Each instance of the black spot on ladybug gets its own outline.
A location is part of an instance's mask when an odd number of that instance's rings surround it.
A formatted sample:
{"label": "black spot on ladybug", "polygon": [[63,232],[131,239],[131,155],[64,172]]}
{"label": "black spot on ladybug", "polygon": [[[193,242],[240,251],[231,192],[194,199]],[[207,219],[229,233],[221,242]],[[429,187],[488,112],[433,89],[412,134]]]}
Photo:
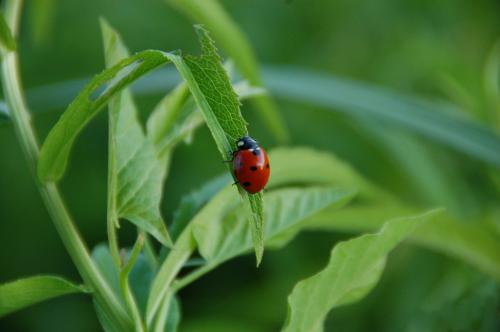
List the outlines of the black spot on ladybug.
{"label": "black spot on ladybug", "polygon": [[266,168],[270,169],[268,168],[270,168],[269,163],[266,165]]}
{"label": "black spot on ladybug", "polygon": [[257,171],[257,167],[255,166],[251,166],[250,169],[252,171]]}
{"label": "black spot on ladybug", "polygon": [[248,187],[252,184],[249,182],[244,182],[243,185],[244,187]]}
{"label": "black spot on ladybug", "polygon": [[260,155],[261,151],[260,149],[254,149],[252,152],[253,154],[257,156]]}

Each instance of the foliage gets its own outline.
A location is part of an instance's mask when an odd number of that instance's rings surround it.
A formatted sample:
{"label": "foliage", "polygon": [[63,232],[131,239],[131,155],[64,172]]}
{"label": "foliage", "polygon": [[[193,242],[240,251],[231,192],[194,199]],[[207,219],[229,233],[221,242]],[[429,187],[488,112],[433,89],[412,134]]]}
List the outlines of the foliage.
{"label": "foliage", "polygon": [[[193,21],[202,54],[147,49],[131,55],[120,35],[104,18],[100,18],[106,68],[83,84],[68,82],[39,88],[34,111],[29,110],[21,81],[19,55],[26,43],[18,33],[22,1],[8,0],[0,18],[0,39],[3,95],[1,128],[13,128],[53,223],[82,279],[82,287],[55,276],[36,276],[0,284],[0,316],[6,316],[24,308],[66,294],[85,293],[92,298],[97,318],[105,331],[232,331],[275,330],[281,325],[283,331],[362,330],[463,330],[494,331],[498,326],[498,283],[500,279],[499,169],[500,165],[498,43],[491,49],[483,69],[481,91],[467,91],[450,77],[442,79],[448,90],[447,101],[433,100],[300,66],[260,66],[251,45],[239,27],[218,1],[164,1]],[[250,131],[268,148],[273,173],[265,191],[252,196],[233,184],[232,165],[221,162],[231,159],[236,140]],[[107,243],[98,244],[89,252],[57,189],[61,186],[77,219],[86,220],[103,196],[79,193],[83,181],[75,182],[75,175],[86,171],[85,181],[107,187]],[[50,26],[50,18],[58,17],[54,0],[31,5],[35,43],[42,44],[63,31]],[[107,182],[91,171],[101,158],[90,149],[91,144],[102,145],[102,135],[93,135],[104,119],[98,115],[107,105]],[[36,126],[52,116],[39,105],[61,105],[70,94],[72,100],[49,131],[40,150],[31,115],[37,114]],[[320,50],[300,49],[293,43],[293,53],[301,62],[319,58]],[[253,250],[258,269],[234,270],[247,264],[244,257]],[[273,146],[267,142],[287,143],[290,137],[309,146]],[[311,7],[299,3],[289,10],[310,13]],[[324,24],[322,13],[315,13],[310,25]],[[29,102],[36,101],[34,88],[25,90]],[[297,27],[286,26],[299,41],[302,37]],[[194,281],[213,271],[214,276],[192,286]],[[103,217],[99,215],[96,229],[103,230]],[[225,64],[216,44],[229,56]],[[406,238],[411,245],[394,250]],[[227,300],[217,285],[232,295]],[[196,304],[206,312],[197,317]],[[389,321],[383,313],[389,310],[394,313]],[[271,98],[279,98],[280,112]],[[263,23],[271,14],[262,12]],[[288,312],[283,301],[288,293]],[[67,59],[75,67],[77,58]],[[199,188],[186,195],[187,188]],[[325,11],[336,4],[325,4]],[[179,292],[189,286],[190,292]]]}

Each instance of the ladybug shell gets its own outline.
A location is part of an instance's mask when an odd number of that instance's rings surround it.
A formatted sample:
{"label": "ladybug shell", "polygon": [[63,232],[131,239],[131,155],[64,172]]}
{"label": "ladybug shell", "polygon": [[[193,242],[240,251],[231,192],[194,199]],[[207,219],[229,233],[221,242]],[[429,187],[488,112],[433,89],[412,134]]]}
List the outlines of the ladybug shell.
{"label": "ladybug shell", "polygon": [[262,190],[267,184],[270,174],[270,168],[267,154],[263,148],[257,149],[248,149],[237,151],[233,160],[234,174],[240,185],[249,193],[254,194]]}

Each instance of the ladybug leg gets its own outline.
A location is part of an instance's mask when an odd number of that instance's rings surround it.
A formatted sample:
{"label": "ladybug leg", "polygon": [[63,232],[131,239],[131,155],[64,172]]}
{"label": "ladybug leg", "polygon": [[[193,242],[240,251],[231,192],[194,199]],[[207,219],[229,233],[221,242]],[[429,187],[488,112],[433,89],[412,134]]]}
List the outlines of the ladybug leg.
{"label": "ladybug leg", "polygon": [[235,181],[232,185],[236,185],[239,184],[239,181]]}
{"label": "ladybug leg", "polygon": [[224,164],[225,163],[233,162],[237,152],[239,151],[233,151],[232,154],[232,158],[229,160],[223,160]]}

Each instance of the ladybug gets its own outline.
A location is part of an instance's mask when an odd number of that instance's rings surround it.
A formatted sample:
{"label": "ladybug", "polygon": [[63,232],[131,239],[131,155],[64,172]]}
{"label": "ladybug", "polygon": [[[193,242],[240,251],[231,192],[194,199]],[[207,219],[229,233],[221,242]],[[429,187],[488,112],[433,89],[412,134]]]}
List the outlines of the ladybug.
{"label": "ladybug", "polygon": [[263,148],[261,148],[255,140],[249,136],[244,136],[237,141],[236,143],[238,150],[233,152],[233,162],[234,174],[238,182],[248,193],[253,194],[260,192],[267,184],[270,174],[270,167],[267,154]]}

